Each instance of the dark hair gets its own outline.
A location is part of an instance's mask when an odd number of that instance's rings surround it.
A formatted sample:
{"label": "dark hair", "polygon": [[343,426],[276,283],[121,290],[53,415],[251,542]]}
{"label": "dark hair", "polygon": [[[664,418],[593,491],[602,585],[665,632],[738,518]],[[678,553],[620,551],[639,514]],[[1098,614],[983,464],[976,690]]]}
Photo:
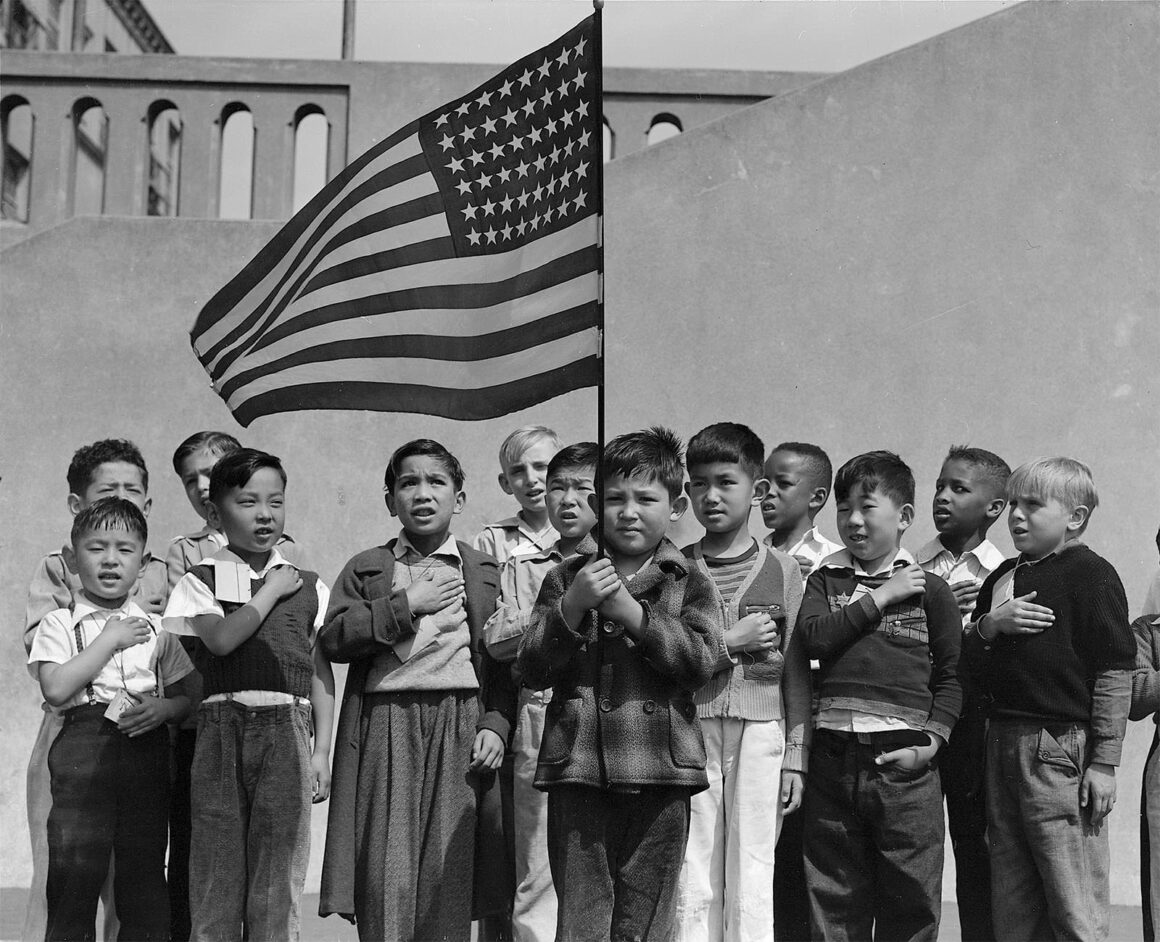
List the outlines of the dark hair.
{"label": "dark hair", "polygon": [[720,462],[738,464],[747,475],[755,480],[761,478],[764,453],[764,443],[748,426],[729,422],[724,422],[711,425],[696,433],[689,441],[686,452],[685,461],[687,468]]}
{"label": "dark hair", "polygon": [[600,477],[604,481],[613,476],[620,475],[627,477],[657,481],[663,485],[674,500],[680,496],[684,479],[684,468],[682,462],[682,443],[678,436],[669,429],[659,426],[654,426],[648,429],[619,436],[607,443],[604,451]]}
{"label": "dark hair", "polygon": [[600,461],[600,450],[598,444],[594,442],[581,442],[566,446],[556,453],[549,463],[546,475],[547,481],[564,470],[590,467],[598,469]]}
{"label": "dark hair", "polygon": [[258,470],[268,467],[278,472],[285,487],[288,478],[279,457],[251,448],[240,448],[239,450],[226,454],[214,466],[210,476],[209,500],[216,503],[229,489],[243,487]]}
{"label": "dark hair", "polygon": [[408,457],[419,456],[428,456],[434,458],[440,463],[451,478],[457,491],[462,490],[466,477],[458,460],[439,442],[429,439],[417,439],[400,446],[392,455],[385,470],[384,481],[385,488],[388,493],[393,493],[402,462]]}
{"label": "dark hair", "polygon": [[1011,468],[1001,457],[987,450],[963,445],[951,445],[943,463],[954,460],[961,461],[982,472],[985,479],[993,485],[999,496],[1005,496],[1007,483],[1012,473]]}
{"label": "dark hair", "polygon": [[181,465],[186,458],[203,449],[207,450],[219,457],[239,450],[243,447],[235,437],[225,432],[208,430],[195,433],[182,442],[174,452],[172,462],[174,470],[177,474],[181,475]]}
{"label": "dark hair", "polygon": [[814,444],[801,442],[784,442],[777,445],[770,453],[770,459],[776,452],[783,451],[797,455],[803,459],[803,467],[813,487],[824,487],[828,494],[833,486],[833,471],[830,458],[822,448]]}
{"label": "dark hair", "polygon": [[67,477],[70,493],[81,495],[92,482],[94,473],[100,465],[113,462],[121,462],[133,465],[140,469],[144,489],[148,491],[148,472],[141,452],[131,441],[120,439],[105,439],[80,448],[74,453],[68,469]]}
{"label": "dark hair", "polygon": [[70,540],[74,547],[86,532],[120,529],[135,533],[140,537],[143,546],[147,542],[148,530],[145,516],[134,503],[124,498],[112,496],[99,499],[77,513],[73,520],[70,536]]}
{"label": "dark hair", "polygon": [[835,497],[838,502],[847,500],[854,489],[859,486],[865,494],[878,488],[897,505],[913,504],[915,497],[915,483],[913,473],[903,460],[895,453],[883,450],[878,450],[859,455],[846,462],[837,473],[834,484]]}

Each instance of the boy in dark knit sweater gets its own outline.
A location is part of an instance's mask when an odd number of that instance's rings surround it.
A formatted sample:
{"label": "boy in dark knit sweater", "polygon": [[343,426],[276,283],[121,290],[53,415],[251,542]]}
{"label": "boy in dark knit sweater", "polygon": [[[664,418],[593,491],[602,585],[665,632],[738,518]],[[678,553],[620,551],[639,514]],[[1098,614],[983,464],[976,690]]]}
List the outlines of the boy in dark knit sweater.
{"label": "boy in dark knit sweater", "polygon": [[692,694],[714,675],[721,639],[711,581],[665,537],[669,527],[685,509],[680,441],[667,429],[656,428],[616,438],[605,447],[602,464],[603,529],[609,555],[578,556],[555,567],[545,578],[517,657],[525,684],[540,689],[554,687],[541,743],[535,786],[548,792],[548,853],[559,902],[556,940],[566,942],[673,938],[678,880],[687,838],[691,794],[706,788],[705,748]]}
{"label": "boy in dark knit sweater", "polygon": [[680,938],[692,942],[734,942],[768,937],[773,923],[774,854],[783,815],[800,807],[810,725],[810,684],[808,660],[793,631],[802,597],[800,566],[791,556],[756,541],[749,531],[749,518],[769,483],[762,476],[763,442],[749,427],[732,423],[719,423],[703,429],[690,439],[686,460],[690,480],[685,486],[697,520],[707,531],[701,540],[683,549],[683,554],[712,580],[722,631],[715,675],[694,697],[706,745],[709,788],[692,797],[689,839],[682,871],[679,908]]}
{"label": "boy in dark knit sweater", "polygon": [[836,475],[837,524],[846,549],[827,558],[808,579],[797,627],[809,654],[822,662],[819,701],[805,801],[805,859],[814,939],[936,939],[940,915],[944,835],[941,787],[932,759],[947,739],[961,709],[961,689],[957,674],[962,626],[953,593],[940,577],[922,571],[899,542],[914,518],[914,477],[898,455],[877,450],[849,460]]}
{"label": "boy in dark knit sweater", "polygon": [[167,630],[201,639],[194,658],[204,684],[191,777],[192,848],[189,868],[192,940],[299,938],[299,908],[309,850],[311,801],[324,801],[329,793],[329,759],[334,697],[333,672],[315,642],[330,594],[315,574],[289,566],[276,548],[283,529],[286,475],[277,457],[248,448],[224,456],[212,469],[209,496],[209,524],[226,535],[228,545],[183,576],[172,593],[163,622]]}
{"label": "boy in dark knit sweater", "polygon": [[1079,541],[1099,500],[1088,467],[1069,458],[1044,458],[1019,467],[1008,480],[1009,527],[1018,558],[1006,560],[984,582],[963,648],[973,670],[986,679],[992,700],[987,749],[987,800],[995,934],[1003,940],[1058,938],[1107,939],[1109,924],[1109,853],[1107,831],[1100,826],[1115,802],[1115,766],[1119,764],[1130,701],[1131,674],[1136,649],[1122,583],[1112,566]]}

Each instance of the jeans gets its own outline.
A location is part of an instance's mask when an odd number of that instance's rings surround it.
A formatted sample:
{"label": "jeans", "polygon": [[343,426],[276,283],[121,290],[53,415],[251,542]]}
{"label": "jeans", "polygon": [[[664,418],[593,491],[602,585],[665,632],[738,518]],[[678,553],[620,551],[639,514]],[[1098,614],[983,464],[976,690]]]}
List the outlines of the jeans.
{"label": "jeans", "polygon": [[709,789],[692,795],[689,838],[681,875],[677,939],[681,942],[769,942],[773,932],[773,890],[775,849],[782,816],[780,783],[785,744],[782,720],[756,721],[715,717],[700,720],[706,746]]}
{"label": "jeans", "polygon": [[555,785],[548,792],[548,843],[552,875],[558,897],[557,942],[636,942],[643,940],[666,942],[673,937],[679,875],[688,834],[690,796],[688,787],[643,786],[638,792],[615,792],[589,786]]}
{"label": "jeans", "polygon": [[855,734],[816,729],[811,753],[808,782],[805,792],[805,861],[811,908],[812,938],[830,940],[936,940],[941,910],[944,829],[939,774],[933,766],[914,771],[874,764],[880,748],[871,741],[872,734]]}
{"label": "jeans", "polygon": [[202,942],[233,942],[244,937],[250,942],[293,942],[299,935],[299,904],[304,885],[309,850],[312,779],[309,706],[300,704],[251,707],[229,701],[202,704],[199,710],[196,747],[191,774],[192,843],[189,868],[192,939]]}
{"label": "jeans", "polygon": [[1096,942],[1107,938],[1109,929],[1109,851],[1107,827],[1093,828],[1087,810],[1080,807],[1080,788],[1089,753],[1087,725],[1065,724],[1044,728],[1036,724],[992,720],[988,733],[987,772],[987,801],[992,873],[994,931],[997,938],[1014,941],[1025,939],[1081,939]]}

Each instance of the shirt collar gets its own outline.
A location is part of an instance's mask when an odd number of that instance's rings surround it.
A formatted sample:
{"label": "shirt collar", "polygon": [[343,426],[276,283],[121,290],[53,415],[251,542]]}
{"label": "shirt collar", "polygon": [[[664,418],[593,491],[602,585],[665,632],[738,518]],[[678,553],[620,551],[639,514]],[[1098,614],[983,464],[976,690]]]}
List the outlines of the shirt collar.
{"label": "shirt collar", "polygon": [[[421,557],[425,555],[413,546],[405,531],[401,531],[391,548],[396,560],[401,560],[409,551]],[[445,540],[430,556],[453,557],[462,565],[462,557],[456,539],[449,533]]]}
{"label": "shirt collar", "polygon": [[[973,549],[965,551],[960,558],[974,556],[981,566],[989,571],[993,571],[1005,558],[994,544],[986,539]],[[951,554],[950,550],[943,544],[940,537],[936,536],[919,550],[916,556],[916,560],[920,565],[924,565],[934,560],[944,553]]]}
{"label": "shirt collar", "polygon": [[241,558],[226,547],[220,549],[209,558],[210,563],[217,560],[235,563],[247,566],[255,578],[263,578],[272,569],[280,565],[289,565],[288,561],[282,556],[276,546],[271,549],[269,559],[261,571],[255,571]]}
{"label": "shirt collar", "polygon": [[98,607],[82,597],[75,599],[72,608],[70,622],[70,628],[75,626],[87,616],[95,614],[110,617],[115,616],[149,618],[133,600],[129,599],[121,606],[115,609]]}
{"label": "shirt collar", "polygon": [[913,555],[905,548],[900,547],[888,565],[883,565],[874,573],[867,572],[862,565],[861,561],[852,556],[848,548],[844,548],[821,561],[820,568],[852,569],[856,575],[878,575],[885,574],[901,565],[909,565],[915,562]]}

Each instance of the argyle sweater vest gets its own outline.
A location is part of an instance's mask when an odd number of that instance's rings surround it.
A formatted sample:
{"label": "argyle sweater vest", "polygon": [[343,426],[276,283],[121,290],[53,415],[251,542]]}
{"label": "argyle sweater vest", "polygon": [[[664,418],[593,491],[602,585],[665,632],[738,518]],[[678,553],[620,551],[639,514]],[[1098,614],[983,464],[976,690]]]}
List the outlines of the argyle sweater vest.
{"label": "argyle sweater vest", "polygon": [[[300,571],[303,585],[295,594],[278,601],[256,632],[230,653],[221,657],[213,655],[204,644],[196,646],[195,664],[203,679],[205,697],[244,690],[276,691],[306,698],[310,697],[313,672],[312,631],[318,609],[315,572]],[[214,593],[216,587],[214,566],[198,565],[190,571]],[[220,602],[227,616],[243,606],[237,603]],[[251,580],[251,593],[255,595],[265,582],[261,579]]]}

